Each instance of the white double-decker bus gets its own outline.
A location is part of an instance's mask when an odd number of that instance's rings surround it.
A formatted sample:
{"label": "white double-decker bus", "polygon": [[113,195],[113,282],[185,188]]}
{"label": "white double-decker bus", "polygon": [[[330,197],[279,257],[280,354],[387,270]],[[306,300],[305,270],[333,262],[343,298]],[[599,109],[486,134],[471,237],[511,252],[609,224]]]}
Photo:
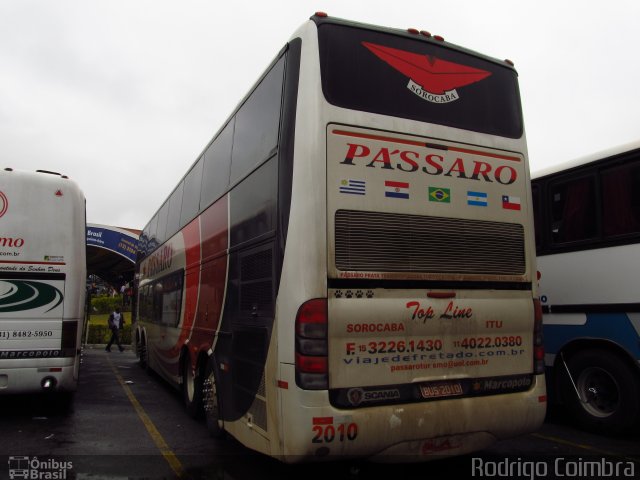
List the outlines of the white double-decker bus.
{"label": "white double-decker bus", "polygon": [[59,400],[70,400],[77,387],[78,373],[80,362],[80,344],[84,318],[86,273],[85,220],[85,198],[77,184],[65,176],[49,171],[26,172],[6,168],[0,172],[0,395],[23,393],[56,392]]}
{"label": "white double-decker bus", "polygon": [[315,15],[294,34],[142,231],[137,273],[138,311],[135,339],[141,362],[182,390],[188,411],[195,415],[203,407],[212,434],[225,430],[250,448],[289,462],[356,456],[405,461],[472,452],[505,438],[536,430],[543,422],[546,406],[540,308],[537,300],[535,256],[527,153],[516,74],[511,62],[492,59],[447,43],[424,31],[387,29]]}

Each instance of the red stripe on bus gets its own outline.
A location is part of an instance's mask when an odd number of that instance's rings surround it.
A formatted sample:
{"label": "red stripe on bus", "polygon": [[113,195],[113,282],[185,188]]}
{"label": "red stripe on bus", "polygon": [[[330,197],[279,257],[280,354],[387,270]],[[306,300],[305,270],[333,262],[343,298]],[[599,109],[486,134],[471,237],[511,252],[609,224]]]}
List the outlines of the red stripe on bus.
{"label": "red stripe on bus", "polygon": [[448,147],[448,150],[456,152],[472,154],[486,157],[519,162],[522,160],[518,157],[510,156],[475,150],[456,147]]}
{"label": "red stripe on bus", "polygon": [[[340,130],[333,130],[333,134],[374,140],[386,141],[403,144],[428,148],[430,146],[425,142],[421,142],[407,139],[377,135],[352,132]],[[518,157],[492,153],[476,150],[450,146],[446,146],[447,150],[455,152],[471,154],[481,156],[498,159],[519,162],[522,160]]]}
{"label": "red stripe on bus", "polygon": [[0,263],[13,264],[24,264],[45,265],[66,265],[66,263],[64,262],[55,262],[33,261],[16,261],[4,260],[0,260]]}
{"label": "red stripe on bus", "polygon": [[212,347],[214,339],[214,333],[218,330],[221,317],[227,278],[228,220],[228,196],[224,196],[200,214],[201,244],[202,252],[200,280],[200,291],[198,303],[198,313],[190,342],[191,346],[197,346],[196,350],[205,351]]}
{"label": "red stripe on bus", "polygon": [[409,187],[409,183],[393,181],[385,181],[385,186],[403,188],[407,188]]}
{"label": "red stripe on bus", "polygon": [[333,424],[333,417],[313,417],[313,425],[329,425]]}
{"label": "red stripe on bus", "polygon": [[183,228],[183,232],[185,247],[186,266],[185,279],[185,289],[186,295],[184,320],[183,327],[179,343],[181,346],[188,337],[196,316],[200,274],[199,264],[201,256],[200,253],[200,231],[199,218],[197,218]]}
{"label": "red stripe on bus", "polygon": [[[200,259],[200,235],[199,218],[196,218],[184,227],[181,232],[184,241],[186,262],[185,283],[184,289],[185,295],[185,306],[183,316],[183,322],[179,337],[174,345],[167,349],[158,348],[159,352],[166,353],[167,359],[174,359],[179,357],[181,349],[190,335],[197,311],[197,304],[200,272],[198,266]],[[171,364],[164,362],[172,375],[179,375],[180,362],[174,362]]]}
{"label": "red stripe on bus", "polygon": [[337,135],[348,136],[356,138],[361,138],[368,139],[385,141],[416,146],[425,147],[425,142],[422,142],[399,138],[368,134],[353,132],[338,130],[333,130],[332,134],[333,133]]}
{"label": "red stripe on bus", "polygon": [[426,297],[440,299],[455,298],[456,296],[456,292],[428,292]]}

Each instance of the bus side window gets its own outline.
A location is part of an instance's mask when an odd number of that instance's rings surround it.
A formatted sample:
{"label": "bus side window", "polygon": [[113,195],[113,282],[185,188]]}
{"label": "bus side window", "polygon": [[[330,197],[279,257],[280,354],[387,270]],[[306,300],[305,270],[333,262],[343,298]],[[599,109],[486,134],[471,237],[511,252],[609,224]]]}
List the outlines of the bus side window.
{"label": "bus side window", "polygon": [[551,183],[549,195],[552,207],[552,239],[554,244],[574,242],[589,239],[595,237],[597,232],[595,190],[595,181],[593,176],[585,176],[580,178]]}
{"label": "bus side window", "polygon": [[151,252],[156,249],[159,244],[157,240],[157,234],[156,236],[158,220],[158,215],[155,215],[149,223],[147,227],[148,231],[148,235],[147,240],[148,249],[147,253]]}
{"label": "bus side window", "polygon": [[276,149],[278,141],[280,113],[284,68],[284,56],[274,66],[252,93],[236,114],[232,155],[230,184],[234,184],[250,172],[255,167],[270,157]]}
{"label": "bus side window", "polygon": [[184,182],[184,187],[180,220],[181,227],[183,227],[196,217],[199,211],[202,176],[204,157],[200,157],[196,163],[186,176]]}
{"label": "bus side window", "polygon": [[640,183],[640,162],[634,162],[603,170],[601,174],[603,211],[603,233],[605,237],[610,237],[636,233],[640,232]]}
{"label": "bus side window", "polygon": [[166,230],[166,238],[169,239],[179,230],[180,224],[180,218],[182,203],[184,184],[184,180],[176,188],[171,195],[169,201],[169,209]]}
{"label": "bus side window", "polygon": [[229,184],[232,145],[235,119],[232,119],[208,147],[205,152],[201,195],[200,202],[201,211],[203,210],[226,192]]}
{"label": "bus side window", "polygon": [[160,209],[158,213],[158,222],[157,226],[156,235],[159,245],[163,243],[168,239],[167,230],[167,224],[169,208],[169,201],[167,200]]}

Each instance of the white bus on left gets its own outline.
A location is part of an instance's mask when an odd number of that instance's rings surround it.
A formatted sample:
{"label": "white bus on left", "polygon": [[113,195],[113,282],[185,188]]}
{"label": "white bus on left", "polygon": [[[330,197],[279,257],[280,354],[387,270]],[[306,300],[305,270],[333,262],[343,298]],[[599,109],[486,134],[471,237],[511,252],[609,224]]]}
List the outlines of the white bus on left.
{"label": "white bus on left", "polygon": [[24,393],[55,392],[62,399],[70,400],[77,386],[80,357],[80,345],[84,319],[86,269],[85,226],[85,198],[77,184],[66,176],[47,171],[27,172],[6,168],[0,172],[0,395]]}

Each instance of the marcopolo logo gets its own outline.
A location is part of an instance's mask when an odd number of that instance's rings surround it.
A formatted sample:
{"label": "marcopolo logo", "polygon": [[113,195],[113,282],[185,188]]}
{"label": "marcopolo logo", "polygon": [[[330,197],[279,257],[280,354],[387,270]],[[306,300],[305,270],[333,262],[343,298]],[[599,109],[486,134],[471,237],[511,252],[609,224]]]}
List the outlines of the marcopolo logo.
{"label": "marcopolo logo", "polygon": [[54,459],[50,459],[42,460],[37,457],[19,456],[9,456],[8,462],[9,474],[10,479],[56,480],[64,480],[68,478],[68,471],[73,470],[73,465],[71,461],[61,461]]}

